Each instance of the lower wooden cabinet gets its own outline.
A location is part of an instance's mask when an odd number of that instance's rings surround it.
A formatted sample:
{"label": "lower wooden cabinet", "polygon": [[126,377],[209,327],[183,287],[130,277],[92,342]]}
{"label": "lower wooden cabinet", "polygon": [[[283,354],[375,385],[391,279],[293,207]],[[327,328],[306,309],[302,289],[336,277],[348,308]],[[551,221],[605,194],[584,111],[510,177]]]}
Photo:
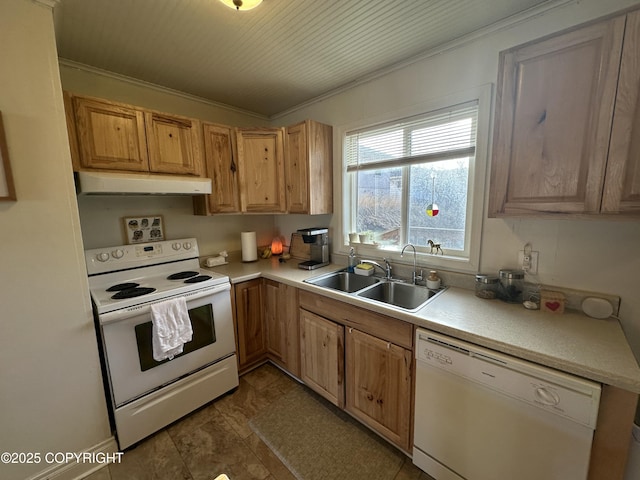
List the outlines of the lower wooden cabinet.
{"label": "lower wooden cabinet", "polygon": [[345,373],[346,381],[346,410],[367,425],[378,432],[408,452],[410,444],[411,418],[412,351],[351,328],[346,328],[346,351]]}
{"label": "lower wooden cabinet", "polygon": [[300,357],[298,307],[298,289],[289,285],[264,278],[263,285],[263,294],[265,323],[267,335],[267,341],[268,357],[296,377],[300,377]]}
{"label": "lower wooden cabinet", "polygon": [[305,291],[286,284],[267,279],[256,279],[234,285],[236,333],[240,373],[245,372],[268,358],[293,375],[299,378],[310,388],[338,407],[343,408],[356,418],[406,452],[411,448],[413,362],[412,346],[414,328],[408,323]]}
{"label": "lower wooden cabinet", "polygon": [[410,451],[412,445],[413,369],[413,327],[408,323],[334,300],[301,290],[299,294],[301,343],[301,379],[311,388],[405,451]]}
{"label": "lower wooden cabinet", "polygon": [[238,353],[239,372],[241,372],[264,359],[267,351],[267,340],[264,322],[262,295],[262,278],[234,284],[236,335]]}
{"label": "lower wooden cabinet", "polygon": [[301,308],[300,315],[301,380],[312,389],[331,402],[341,408],[344,408],[344,327]]}

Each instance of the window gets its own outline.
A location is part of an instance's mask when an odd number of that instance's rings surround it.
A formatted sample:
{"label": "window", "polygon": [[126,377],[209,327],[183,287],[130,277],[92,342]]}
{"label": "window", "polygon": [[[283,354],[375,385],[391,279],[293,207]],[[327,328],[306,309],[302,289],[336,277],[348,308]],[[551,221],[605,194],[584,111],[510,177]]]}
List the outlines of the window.
{"label": "window", "polygon": [[478,100],[391,122],[345,132],[345,161],[347,176],[348,192],[345,196],[348,222],[347,229],[352,232],[369,233],[378,245],[395,250],[410,242],[423,251],[431,252],[429,241],[441,245],[447,256],[469,257],[471,204],[470,188],[476,151],[476,136],[478,120]]}

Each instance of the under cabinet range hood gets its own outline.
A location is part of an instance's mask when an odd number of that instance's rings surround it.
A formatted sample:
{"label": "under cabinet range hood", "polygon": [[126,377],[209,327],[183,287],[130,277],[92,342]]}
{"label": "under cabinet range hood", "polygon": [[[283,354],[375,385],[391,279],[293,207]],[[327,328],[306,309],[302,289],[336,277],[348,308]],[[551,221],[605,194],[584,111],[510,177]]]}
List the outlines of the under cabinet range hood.
{"label": "under cabinet range hood", "polygon": [[161,175],[142,173],[121,173],[85,171],[76,173],[76,190],[79,195],[189,195],[212,194],[211,179],[174,175]]}

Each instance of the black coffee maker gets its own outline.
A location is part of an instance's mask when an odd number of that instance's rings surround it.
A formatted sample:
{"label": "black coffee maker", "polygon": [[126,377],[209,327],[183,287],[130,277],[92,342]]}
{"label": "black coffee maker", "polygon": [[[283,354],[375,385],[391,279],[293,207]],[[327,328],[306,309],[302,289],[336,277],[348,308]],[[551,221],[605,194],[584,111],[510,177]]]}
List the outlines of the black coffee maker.
{"label": "black coffee maker", "polygon": [[299,263],[299,268],[307,270],[311,270],[330,264],[330,249],[328,232],[328,228],[316,227],[317,228],[300,229],[296,232],[301,233],[304,244],[310,244],[310,259],[311,260]]}

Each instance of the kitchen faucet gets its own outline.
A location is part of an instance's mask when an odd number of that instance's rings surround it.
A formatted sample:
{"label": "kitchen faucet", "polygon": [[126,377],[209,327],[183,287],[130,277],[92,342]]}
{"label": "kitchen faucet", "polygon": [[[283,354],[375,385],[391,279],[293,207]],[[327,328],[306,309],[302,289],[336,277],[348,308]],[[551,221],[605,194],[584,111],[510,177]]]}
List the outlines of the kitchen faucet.
{"label": "kitchen faucet", "polygon": [[401,257],[403,256],[404,252],[407,247],[411,247],[413,250],[413,267],[412,284],[416,284],[423,279],[422,273],[422,269],[420,272],[420,275],[417,275],[416,264],[416,250],[414,245],[410,243],[407,243],[403,248],[401,252]]}
{"label": "kitchen faucet", "polygon": [[370,260],[362,260],[361,263],[372,264],[370,265],[376,266],[385,272],[385,277],[388,281],[392,279],[392,267],[388,260],[386,258],[382,258],[385,263],[385,267],[383,267],[378,263],[374,261]]}

